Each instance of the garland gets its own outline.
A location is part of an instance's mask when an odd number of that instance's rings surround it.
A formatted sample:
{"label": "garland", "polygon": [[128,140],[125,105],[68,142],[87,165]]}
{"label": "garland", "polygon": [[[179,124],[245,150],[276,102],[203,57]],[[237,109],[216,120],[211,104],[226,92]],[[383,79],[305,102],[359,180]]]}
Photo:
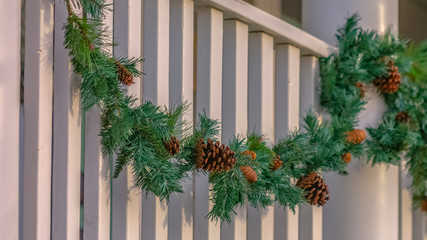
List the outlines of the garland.
{"label": "garland", "polygon": [[382,81],[391,82],[396,82],[393,75],[397,69],[390,68],[389,73],[384,76],[380,76],[375,82],[388,108],[384,114],[379,126],[375,128],[367,128],[372,138],[368,142],[368,155],[371,160],[373,165],[380,163],[398,165],[403,163],[412,179],[412,184],[413,202],[415,207],[422,207],[422,211],[427,211],[427,123],[427,41],[416,46],[412,45],[396,53],[397,57],[396,65],[401,75],[401,79],[390,92],[386,90],[377,83]]}
{"label": "garland", "polygon": [[[128,164],[132,166],[136,186],[167,201],[173,192],[183,192],[181,182],[195,171],[199,174],[209,174],[210,189],[213,207],[207,216],[212,220],[222,220],[230,222],[235,208],[248,202],[255,207],[267,207],[277,202],[280,206],[292,209],[305,202],[322,207],[328,199],[328,188],[318,173],[332,170],[346,175],[345,167],[353,155],[360,156],[363,151],[363,141],[366,136],[365,131],[355,129],[358,121],[357,117],[366,102],[363,98],[363,84],[387,73],[387,66],[383,59],[392,59],[395,52],[403,47],[402,43],[389,34],[382,36],[374,32],[367,32],[360,29],[357,16],[350,17],[338,33],[339,52],[320,60],[322,83],[321,103],[331,116],[329,121],[321,121],[314,111],[307,112],[301,130],[295,130],[270,149],[264,136],[252,134],[246,137],[238,135],[226,145],[222,145],[215,139],[218,135],[220,122],[209,118],[204,114],[199,114],[193,130],[188,132],[189,127],[181,119],[187,108],[187,103],[168,109],[146,102],[138,107],[136,99],[127,95],[127,86],[133,83],[133,78],[142,74],[136,69],[141,59],[116,58],[104,50],[109,45],[106,39],[111,34],[102,22],[103,17],[108,8],[104,0],[65,0],[69,15],[65,27],[65,46],[68,50],[75,72],[82,77],[81,91],[82,107],[85,112],[97,105],[101,110],[101,139],[102,151],[105,156],[116,155],[115,178],[119,175],[124,166]],[[72,9],[81,9],[84,14],[78,14]]]}

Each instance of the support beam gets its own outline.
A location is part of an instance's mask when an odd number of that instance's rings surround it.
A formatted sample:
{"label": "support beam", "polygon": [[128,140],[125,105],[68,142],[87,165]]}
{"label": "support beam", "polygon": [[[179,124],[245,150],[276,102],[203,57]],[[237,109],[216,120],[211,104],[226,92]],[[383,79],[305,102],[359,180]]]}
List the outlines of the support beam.
{"label": "support beam", "polygon": [[[207,7],[197,9],[197,81],[196,104],[196,113],[202,113],[205,111],[208,117],[215,119],[221,120],[222,106],[221,100],[222,96],[222,91],[223,29],[223,13],[215,9]],[[194,240],[220,240],[220,225],[205,218],[212,207],[209,199],[209,190],[210,188],[207,175],[199,173],[195,176],[194,193]]]}
{"label": "support beam", "polygon": [[[263,32],[254,32],[249,34],[249,55],[248,92],[249,96],[248,103],[248,127],[249,133],[254,132],[264,135],[268,140],[269,147],[274,144],[274,67],[274,45],[273,37]],[[262,240],[273,239],[274,235],[274,207],[271,206],[264,209],[260,208],[255,208],[248,206],[248,219],[247,234],[248,240]]]}
{"label": "support beam", "polygon": [[[301,86],[300,95],[300,113],[302,119],[311,108],[318,109],[319,107],[319,92],[320,82],[318,58],[313,56],[305,56],[301,58],[301,78],[300,82]],[[309,205],[305,205],[300,208],[299,215],[299,240],[322,240],[322,229],[323,225],[322,218],[322,207],[320,207]]]}
{"label": "support beam", "polygon": [[[140,189],[135,186],[133,173],[131,165],[127,165],[120,174],[117,179],[113,179],[113,188],[112,209],[113,213],[112,226],[112,239],[131,240],[138,239],[140,235],[141,205],[141,201],[142,197],[140,193]],[[114,3],[114,40],[119,43],[114,49],[114,54],[117,58],[121,57],[136,58],[140,57],[141,49],[141,20],[142,4],[140,0],[121,0]],[[141,78],[134,78],[134,83],[128,89],[128,95],[138,98],[137,105],[141,102],[140,98],[141,94]]]}
{"label": "support beam", "polygon": [[[300,49],[288,44],[280,44],[275,46],[275,132],[275,141],[276,143],[286,136],[287,136],[291,129],[295,130],[299,127],[300,105],[300,101],[299,97],[300,93]],[[298,207],[295,214],[289,209],[284,209],[277,204],[275,207],[274,220],[274,238],[277,240],[281,239],[292,240],[298,240]]]}
{"label": "support beam", "polygon": [[[193,120],[193,93],[194,39],[194,4],[193,0],[172,0],[170,7],[170,51],[169,65],[171,73],[169,77],[169,98],[170,105],[177,104],[182,104],[185,100],[190,103],[189,108],[182,119],[192,127]],[[193,240],[193,203],[194,185],[192,179],[187,179],[183,181],[183,187],[184,193],[172,194],[170,199],[168,220],[170,223],[168,230],[168,239],[185,240]]]}
{"label": "support beam", "polygon": [[[52,240],[70,240],[79,239],[80,229],[80,191],[81,186],[80,182],[81,174],[81,127],[82,117],[80,109],[80,91],[79,87],[81,83],[80,77],[74,74],[68,53],[62,44],[56,44],[54,54],[54,92],[53,141],[53,160],[52,183]],[[55,4],[55,42],[60,43],[64,42],[64,33],[62,29],[68,15],[65,4]]]}
{"label": "support beam", "polygon": [[[248,97],[248,25],[238,20],[224,20],[224,39],[222,85],[223,96],[222,101],[222,142],[227,143],[238,135],[246,135],[248,123],[248,105],[247,101]],[[246,240],[247,225],[246,221],[247,215],[246,207],[240,207],[236,209],[237,215],[233,217],[231,224],[223,223],[221,230],[221,239],[226,240],[241,239]]]}
{"label": "support beam", "polygon": [[0,71],[3,79],[0,83],[0,112],[5,114],[1,114],[0,121],[0,191],[3,196],[0,208],[0,234],[3,238],[13,240],[18,240],[19,234],[19,180],[20,138],[20,76],[21,72],[20,61],[20,57],[21,17],[21,1],[0,1],[0,22],[8,24],[0,24],[0,31],[5,37],[0,37]]}
{"label": "support beam", "polygon": [[[143,84],[143,99],[160,106],[169,106],[169,28],[170,0],[145,0],[143,4],[143,58],[149,60],[144,63],[144,72],[145,74]],[[146,197],[144,196],[142,202],[142,227],[141,231],[142,239],[158,240],[167,239],[168,231],[168,208],[165,202],[159,201],[161,200],[150,192]],[[141,194],[145,195],[146,191]]]}
{"label": "support beam", "polygon": [[26,1],[25,62],[24,87],[27,91],[24,92],[25,139],[24,144],[24,163],[23,216],[23,240],[32,239],[36,240],[49,239],[51,230],[51,177],[52,155],[52,126],[53,74],[53,51],[54,9],[53,3],[49,0]]}
{"label": "support beam", "polygon": [[[329,240],[358,240],[362,239],[369,240],[383,239],[398,240],[399,221],[398,206],[398,170],[396,166],[377,165],[373,167],[366,163],[366,158],[353,160],[347,167],[349,176],[340,176],[336,174],[325,174],[325,180],[331,190],[331,199],[325,206],[323,210],[323,238]],[[398,29],[398,0],[362,0],[358,1],[348,0],[321,0],[317,1],[303,1],[302,8],[302,21],[303,29],[331,44],[336,44],[334,37],[338,26],[343,25],[346,16],[358,12],[362,19],[361,24],[364,28],[374,29],[384,32],[390,24],[395,33]],[[377,126],[384,112],[385,105],[372,86],[367,86],[366,97],[369,101],[364,110],[359,117],[361,121],[358,128],[373,127]]]}

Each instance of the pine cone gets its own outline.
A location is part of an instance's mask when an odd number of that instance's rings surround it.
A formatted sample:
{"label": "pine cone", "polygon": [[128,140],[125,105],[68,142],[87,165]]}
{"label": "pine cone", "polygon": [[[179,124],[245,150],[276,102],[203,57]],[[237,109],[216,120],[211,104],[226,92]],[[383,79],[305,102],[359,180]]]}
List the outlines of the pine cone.
{"label": "pine cone", "polygon": [[280,156],[276,156],[276,157],[273,162],[271,168],[271,170],[275,171],[276,170],[280,168],[283,164],[283,161],[280,160]]}
{"label": "pine cone", "polygon": [[355,144],[359,144],[364,140],[366,139],[366,132],[364,130],[360,129],[356,129],[347,133],[348,134],[346,140],[349,143]]}
{"label": "pine cone", "polygon": [[347,165],[350,161],[351,163],[352,155],[349,153],[344,153],[342,156],[342,159]]}
{"label": "pine cone", "polygon": [[116,61],[117,72],[119,81],[123,84],[127,86],[134,84],[134,81],[133,76],[126,67],[121,64],[120,62]]}
{"label": "pine cone", "polygon": [[255,152],[248,150],[246,150],[242,152],[243,155],[250,156],[252,160],[255,160],[257,156]]}
{"label": "pine cone", "polygon": [[196,144],[196,161],[197,167],[210,172],[223,171],[227,171],[233,168],[236,161],[235,152],[231,150],[228,146],[226,148],[224,144],[220,145],[220,142],[218,141],[215,143],[209,138],[206,145],[202,138]]}
{"label": "pine cone", "polygon": [[396,115],[395,119],[396,121],[401,123],[406,122],[408,122],[410,119],[410,117],[408,113],[403,111],[401,112],[400,112]]}
{"label": "pine cone", "polygon": [[248,182],[251,183],[253,183],[257,181],[257,176],[255,172],[251,167],[247,166],[241,166],[240,169],[243,174]]}
{"label": "pine cone", "polygon": [[421,208],[423,212],[427,212],[427,197],[425,197],[421,204]]}
{"label": "pine cone", "polygon": [[169,141],[163,141],[164,146],[166,150],[167,150],[169,154],[173,156],[177,154],[179,152],[180,148],[180,143],[178,139],[176,137],[172,136],[171,136]]}
{"label": "pine cone", "polygon": [[305,190],[306,194],[305,193],[305,197],[309,203],[309,204],[313,205],[324,206],[329,199],[331,197],[327,196],[329,193],[329,188],[321,177],[321,176],[314,172],[312,172],[308,175],[304,176],[299,179],[296,185],[301,188]]}
{"label": "pine cone", "polygon": [[360,92],[359,95],[362,99],[365,95],[365,84],[360,82],[359,82],[358,83],[357,82],[355,86],[359,89]]}
{"label": "pine cone", "polygon": [[393,60],[388,63],[389,71],[389,75],[386,77],[379,78],[374,80],[374,85],[381,91],[386,94],[395,93],[398,89],[401,83],[401,76],[399,72],[398,71],[398,67],[394,65],[394,64]]}

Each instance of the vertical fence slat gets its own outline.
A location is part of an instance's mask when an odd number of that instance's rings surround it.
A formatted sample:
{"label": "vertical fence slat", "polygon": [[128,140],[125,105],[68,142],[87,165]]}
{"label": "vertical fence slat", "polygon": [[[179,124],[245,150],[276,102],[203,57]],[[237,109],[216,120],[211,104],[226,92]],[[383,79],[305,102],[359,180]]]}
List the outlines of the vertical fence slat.
{"label": "vertical fence slat", "polygon": [[[168,106],[169,104],[169,31],[169,0],[145,0],[143,8],[143,56],[145,60],[144,65],[144,72],[145,72],[143,88],[143,99],[148,100],[160,106]],[[167,205],[152,194],[150,194],[146,197],[144,196],[142,202],[142,228],[141,232],[143,240],[160,239],[167,239],[168,225],[167,219],[168,211]]]}
{"label": "vertical fence slat", "polygon": [[48,0],[26,1],[25,63],[24,87],[26,90],[24,96],[25,133],[24,148],[24,182],[23,205],[23,239],[50,239],[51,209],[51,177],[52,149],[52,103],[53,69],[53,3]]}
{"label": "vertical fence slat", "polygon": [[425,240],[426,232],[425,227],[426,223],[425,214],[421,209],[415,209],[412,216],[412,224],[413,222],[412,229],[412,239],[410,240]]}
{"label": "vertical fence slat", "polygon": [[2,113],[0,119],[0,192],[2,192],[2,203],[0,206],[0,234],[3,238],[13,240],[18,240],[19,212],[19,149],[20,143],[19,139],[20,107],[20,46],[21,24],[21,1],[2,1],[0,4],[0,22],[8,24],[0,24],[0,33],[7,37],[0,37],[0,70],[3,80],[0,81],[0,112]]}
{"label": "vertical fence slat", "polygon": [[64,33],[62,29],[68,15],[66,9],[65,4],[56,2],[55,7],[55,38],[54,65],[55,69],[54,74],[54,103],[53,130],[53,144],[52,199],[52,240],[73,240],[79,238],[80,228],[80,179],[81,173],[80,169],[81,133],[81,124],[80,95],[79,86],[81,81],[79,77],[73,74],[73,70],[68,55],[68,51],[63,47],[64,37]]}
{"label": "vertical fence slat", "polygon": [[[300,111],[299,107],[300,77],[300,50],[292,45],[285,44],[276,45],[275,52],[275,141],[277,142],[288,134],[290,130],[295,129],[299,127],[299,121]],[[274,214],[275,222],[274,235],[275,239],[298,240],[298,208],[295,214],[290,210],[276,205]]]}
{"label": "vertical fence slat", "polygon": [[[139,239],[140,235],[141,205],[141,196],[139,188],[135,187],[132,168],[129,164],[123,170],[117,179],[113,179],[113,188],[112,209],[113,213],[112,226],[112,239],[130,240]],[[120,43],[114,49],[114,54],[117,58],[122,57],[139,57],[141,53],[141,13],[142,9],[140,0],[123,0],[119,1],[115,1],[114,8],[114,41]],[[134,83],[128,89],[128,94],[138,99],[141,94],[141,82],[140,78],[134,78]]]}
{"label": "vertical fence slat", "polygon": [[[86,239],[109,240],[110,236],[110,190],[110,160],[108,156],[104,158],[101,151],[100,139],[100,111],[99,107],[95,106],[86,113],[85,146],[84,189],[84,221],[83,238]],[[105,24],[111,29],[113,25],[113,12],[109,10],[104,19]],[[107,0],[106,4],[112,4],[114,0]],[[112,51],[112,48],[109,48],[105,51]],[[107,40],[112,42],[112,38]]]}
{"label": "vertical fence slat", "polygon": [[[319,103],[319,72],[318,59],[313,56],[303,56],[301,60],[300,101],[300,113],[301,117],[305,116],[308,110],[312,107],[317,108]],[[322,207],[307,205],[301,207],[299,213],[299,240],[322,240]]]}
{"label": "vertical fence slat", "polygon": [[[274,144],[274,55],[273,37],[265,33],[259,32],[249,33],[249,51],[248,92],[249,96],[248,105],[248,127],[249,132],[254,132],[262,134],[267,138],[270,145]],[[265,209],[249,207],[248,208],[248,215],[247,236],[249,240],[262,240],[273,239],[274,231],[274,207],[269,207]]]}
{"label": "vertical fence slat", "polygon": [[[171,0],[170,5],[170,58],[169,62],[170,66],[169,90],[170,104],[181,103],[188,100],[191,105],[182,119],[190,124],[193,122],[193,69],[194,29],[194,4],[193,0]],[[185,240],[193,240],[193,181],[187,178],[183,183],[184,194],[173,194],[170,199],[168,217],[168,222],[171,223],[168,228],[168,239]]]}
{"label": "vertical fence slat", "polygon": [[[201,114],[204,110],[210,118],[221,120],[221,112],[222,106],[221,102],[222,94],[222,58],[223,36],[223,13],[215,9],[206,7],[197,9],[197,82],[196,105],[196,112]],[[195,175],[194,210],[194,240],[216,240],[220,238],[220,225],[206,219],[211,203],[209,200],[209,185],[207,175],[199,174]]]}
{"label": "vertical fence slat", "polygon": [[404,169],[405,161],[399,167],[399,236],[399,240],[417,240],[412,237],[413,216],[412,195],[410,187],[411,187],[412,178],[408,174],[408,170]]}
{"label": "vertical fence slat", "polygon": [[[222,89],[223,93],[222,104],[222,141],[226,143],[233,139],[238,134],[246,135],[247,131],[248,121],[247,99],[248,95],[248,25],[238,20],[224,20],[224,33],[223,68],[223,82]],[[240,207],[236,209],[237,215],[233,217],[232,224],[224,223],[221,229],[221,239],[225,240],[230,239],[246,239],[247,212],[246,207]]]}

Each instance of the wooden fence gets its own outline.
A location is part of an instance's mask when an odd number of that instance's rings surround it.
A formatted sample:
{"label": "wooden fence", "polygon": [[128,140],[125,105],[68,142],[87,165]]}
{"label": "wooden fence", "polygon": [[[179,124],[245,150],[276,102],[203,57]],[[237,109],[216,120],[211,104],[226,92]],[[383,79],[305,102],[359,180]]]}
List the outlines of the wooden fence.
{"label": "wooden fence", "polygon": [[[210,208],[208,179],[203,175],[195,175],[193,180],[185,182],[185,194],[172,195],[169,206],[134,187],[131,168],[125,169],[117,179],[110,180],[111,158],[103,158],[100,149],[100,113],[97,107],[84,114],[80,109],[79,76],[74,75],[67,52],[62,45],[64,40],[62,27],[68,16],[63,1],[39,0],[26,0],[25,15],[25,57],[23,102],[19,100],[20,52],[20,1],[1,1],[0,7],[0,68],[3,78],[0,87],[1,137],[0,191],[2,195],[0,207],[0,238],[8,240],[22,239],[46,240],[75,240],[81,238],[88,240],[131,240],[135,239],[152,240],[208,240],[231,239],[267,240],[271,239],[312,240],[322,239],[322,207],[304,207],[296,214],[278,207],[272,207],[262,210],[249,207],[240,208],[231,225],[211,222],[205,218]],[[330,55],[334,48],[309,34],[240,0],[116,0],[113,5],[114,11],[106,16],[105,21],[113,31],[114,41],[120,44],[110,50],[117,56],[138,57],[142,55],[145,60],[142,69],[145,75],[129,88],[129,94],[166,106],[184,100],[194,103],[184,118],[191,123],[195,114],[205,110],[210,117],[222,120],[221,140],[226,142],[235,135],[254,130],[267,136],[271,144],[283,137],[289,129],[299,127],[301,115],[311,106],[316,106],[319,80],[317,58]]]}

